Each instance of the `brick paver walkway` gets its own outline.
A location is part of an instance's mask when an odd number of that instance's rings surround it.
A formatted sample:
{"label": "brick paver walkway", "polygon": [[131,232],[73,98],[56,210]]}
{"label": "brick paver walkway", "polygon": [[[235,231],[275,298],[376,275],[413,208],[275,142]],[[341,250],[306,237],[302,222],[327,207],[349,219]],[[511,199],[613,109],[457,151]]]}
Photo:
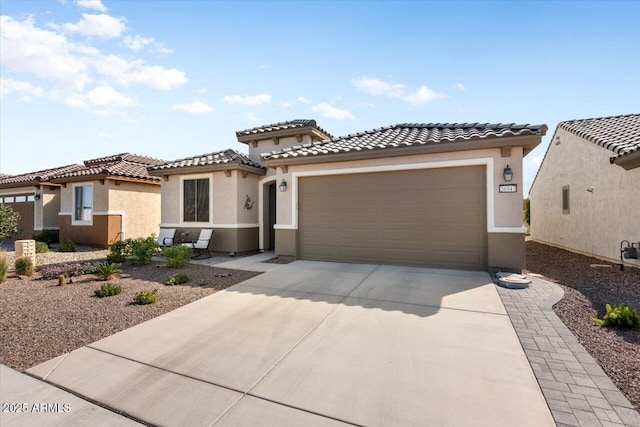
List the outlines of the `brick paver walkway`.
{"label": "brick paver walkway", "polygon": [[516,290],[497,287],[499,293],[555,420],[558,426],[604,426],[629,426],[640,427],[640,415],[558,317],[552,309],[552,305],[561,299],[564,293],[560,287],[539,277],[532,277],[532,282],[528,289]]}

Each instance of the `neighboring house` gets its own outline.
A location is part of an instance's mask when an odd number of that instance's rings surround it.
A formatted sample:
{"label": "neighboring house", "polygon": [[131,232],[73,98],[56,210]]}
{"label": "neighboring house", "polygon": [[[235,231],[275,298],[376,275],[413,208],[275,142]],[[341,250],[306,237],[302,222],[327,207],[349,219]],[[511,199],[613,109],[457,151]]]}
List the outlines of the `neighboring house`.
{"label": "neighboring house", "polygon": [[81,165],[70,165],[16,175],[0,175],[0,203],[9,205],[15,211],[22,215],[17,227],[22,231],[14,237],[16,239],[29,239],[44,229],[59,229],[58,214],[60,207],[60,185],[49,181],[53,176],[79,169]]}
{"label": "neighboring house", "polygon": [[60,205],[59,214],[60,240],[71,239],[74,243],[103,247],[125,238],[147,237],[158,232],[158,225],[160,221],[160,179],[147,173],[147,167],[163,163],[162,160],[126,153],[85,161],[83,167],[57,174],[51,178],[51,182],[60,185]]}
{"label": "neighboring house", "polygon": [[[531,223],[531,238],[537,241],[619,263],[621,241],[640,242],[640,222],[638,211],[640,204],[640,113],[620,116],[564,121],[558,125],[530,191]],[[627,259],[625,263],[640,266],[639,260]]]}
{"label": "neighboring house", "polygon": [[[524,237],[526,229],[522,227],[522,158],[539,144],[547,129],[545,125],[485,124],[401,124],[336,138],[319,128],[314,120],[295,120],[236,132],[238,141],[249,146],[249,157],[229,150],[151,167],[150,174],[163,177],[162,226],[186,230],[212,228],[215,232],[211,248],[234,251],[275,249],[275,254],[315,260],[394,264],[448,268],[521,270],[524,266]],[[226,247],[230,229],[245,237]],[[202,206],[207,208],[208,216],[196,218]],[[506,183],[505,172],[511,172],[513,179]],[[207,195],[199,204],[201,190]]]}

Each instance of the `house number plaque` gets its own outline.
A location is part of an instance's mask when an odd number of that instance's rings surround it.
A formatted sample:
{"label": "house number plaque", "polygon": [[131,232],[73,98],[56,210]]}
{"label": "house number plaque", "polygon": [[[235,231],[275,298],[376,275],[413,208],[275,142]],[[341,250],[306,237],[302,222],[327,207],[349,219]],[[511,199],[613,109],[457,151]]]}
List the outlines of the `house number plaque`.
{"label": "house number plaque", "polygon": [[500,184],[499,187],[499,193],[517,193],[517,184]]}

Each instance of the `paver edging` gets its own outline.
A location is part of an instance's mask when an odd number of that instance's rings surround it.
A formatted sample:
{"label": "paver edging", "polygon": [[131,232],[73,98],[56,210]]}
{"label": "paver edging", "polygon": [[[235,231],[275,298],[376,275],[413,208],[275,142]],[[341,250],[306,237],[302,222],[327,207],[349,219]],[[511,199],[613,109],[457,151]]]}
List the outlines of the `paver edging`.
{"label": "paver edging", "polygon": [[[528,289],[511,289],[496,287],[549,407],[558,426],[625,426],[640,427],[640,415],[592,357],[551,308],[564,296],[563,288],[536,275],[531,277],[532,281]],[[497,278],[492,275],[492,279],[497,283]]]}

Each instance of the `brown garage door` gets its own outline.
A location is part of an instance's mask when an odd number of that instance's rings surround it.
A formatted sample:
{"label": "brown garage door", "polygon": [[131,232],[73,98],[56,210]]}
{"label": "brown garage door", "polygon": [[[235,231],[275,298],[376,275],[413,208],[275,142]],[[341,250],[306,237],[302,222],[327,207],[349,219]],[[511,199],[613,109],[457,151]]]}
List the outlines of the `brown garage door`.
{"label": "brown garage door", "polygon": [[484,166],[463,167],[299,178],[299,210],[298,255],[303,259],[467,269],[487,269],[486,179]]}

